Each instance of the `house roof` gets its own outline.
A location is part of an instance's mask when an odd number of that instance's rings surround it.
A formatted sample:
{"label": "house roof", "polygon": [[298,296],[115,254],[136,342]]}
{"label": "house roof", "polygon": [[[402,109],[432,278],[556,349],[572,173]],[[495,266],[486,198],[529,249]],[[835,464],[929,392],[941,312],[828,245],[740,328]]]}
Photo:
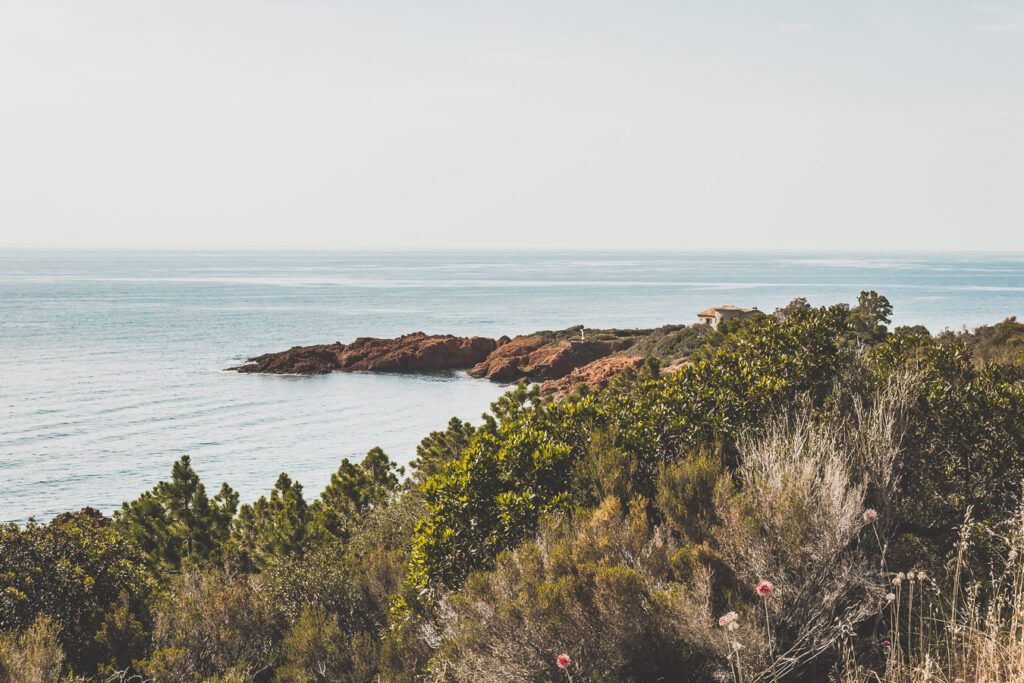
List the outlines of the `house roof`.
{"label": "house roof", "polygon": [[739,307],[732,305],[720,305],[705,310],[697,314],[700,317],[710,317],[715,316],[716,312],[733,311],[744,313],[749,313],[758,311],[758,308],[749,308]]}

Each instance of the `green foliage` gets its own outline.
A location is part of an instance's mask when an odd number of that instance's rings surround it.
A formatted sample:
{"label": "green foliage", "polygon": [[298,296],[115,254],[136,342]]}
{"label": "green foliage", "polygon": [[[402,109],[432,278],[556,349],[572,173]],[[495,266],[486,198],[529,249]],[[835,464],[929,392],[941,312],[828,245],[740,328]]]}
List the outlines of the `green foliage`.
{"label": "green foliage", "polygon": [[688,357],[706,343],[713,334],[711,326],[700,324],[685,326],[667,326],[653,331],[624,351],[623,355],[654,357],[669,361],[681,359]]}
{"label": "green foliage", "polygon": [[338,628],[337,623],[323,608],[314,607],[306,610],[288,631],[281,645],[283,662],[276,670],[275,680],[284,683],[358,683],[374,680],[377,672],[377,646],[373,636],[363,632],[347,635]]}
{"label": "green foliage", "polygon": [[571,656],[570,676],[576,681],[710,681],[715,670],[708,656],[688,636],[692,619],[700,613],[696,600],[687,603],[684,592],[667,583],[669,544],[653,544],[642,501],[637,501],[627,514],[616,498],[610,498],[575,525],[546,525],[538,542],[528,542],[497,557],[493,571],[471,574],[463,589],[450,598],[450,611],[443,624],[453,632],[432,661],[432,670],[443,671],[454,681],[558,680],[565,677],[556,667],[555,657],[563,651]]}
{"label": "green foliage", "polygon": [[410,462],[410,466],[421,481],[437,474],[452,460],[457,459],[469,444],[475,432],[473,425],[454,416],[449,422],[446,430],[432,432],[416,447],[417,457]]}
{"label": "green foliage", "polygon": [[863,341],[876,342],[885,338],[887,331],[887,326],[890,322],[893,309],[887,298],[874,291],[866,291],[859,294],[857,304],[850,312],[849,321],[855,337]]}
{"label": "green foliage", "polygon": [[874,348],[868,358],[870,369],[879,378],[901,371],[912,371],[920,380],[920,389],[907,420],[904,455],[899,462],[902,499],[901,519],[904,530],[924,537],[941,546],[949,547],[968,506],[974,509],[975,517],[988,520],[1005,519],[1019,505],[1024,469],[1024,383],[1005,379],[997,366],[978,367],[967,345],[956,343],[938,343],[929,337],[900,333]]}
{"label": "green foliage", "polygon": [[337,541],[319,547],[302,557],[294,556],[268,570],[261,578],[260,586],[264,597],[285,622],[293,622],[310,610],[327,610],[342,632],[349,633],[370,630],[382,623],[381,614],[367,598],[364,588],[365,576],[347,554],[345,547]]}
{"label": "green foliage", "polygon": [[115,523],[122,532],[137,543],[156,566],[173,570],[180,569],[183,564],[205,565],[220,560],[222,546],[229,536],[231,521],[237,509],[238,495],[225,483],[213,498],[207,496],[205,487],[192,467],[189,456],[185,455],[173,465],[170,482],[163,481],[134,501],[125,503],[115,516]]}
{"label": "green foliage", "polygon": [[795,316],[804,314],[812,309],[806,298],[802,297],[797,297],[791,301],[784,307],[778,308],[774,311],[773,315],[778,318],[784,320]]}
{"label": "green foliage", "polygon": [[784,321],[765,316],[748,320],[711,357],[688,366],[672,377],[628,384],[628,388],[541,406],[523,387],[507,395],[494,405],[494,417],[480,429],[458,459],[424,486],[429,512],[414,540],[410,580],[423,591],[436,585],[457,586],[471,570],[488,567],[498,553],[515,545],[535,532],[541,515],[571,506],[572,470],[592,446],[596,429],[614,435],[614,443],[600,445],[629,468],[632,491],[651,491],[663,464],[694,450],[723,448],[728,451],[734,437],[757,423],[759,417],[807,392],[822,401],[839,373],[852,357],[846,340],[849,310],[839,307],[804,311]]}
{"label": "green foliage", "polygon": [[407,667],[410,657],[421,650],[415,640],[399,638],[400,629],[388,628],[389,603],[400,590],[409,558],[410,536],[422,513],[422,499],[416,491],[410,491],[391,505],[376,507],[364,516],[351,537],[345,541],[333,539],[314,547],[302,556],[293,555],[269,568],[261,575],[261,587],[267,601],[274,606],[281,622],[297,625],[306,614],[306,622],[301,627],[293,626],[290,633],[292,653],[285,652],[287,675],[293,681],[312,674],[318,665],[313,645],[327,633],[338,634],[337,651],[325,659],[338,677],[332,680],[372,680],[370,673],[379,667],[386,680],[403,680],[403,675],[422,666]]}
{"label": "green foliage", "polygon": [[304,548],[309,520],[309,509],[303,497],[301,484],[293,481],[283,472],[278,478],[269,497],[263,496],[251,505],[243,505],[233,523],[231,535],[233,553],[237,555],[235,559],[238,566],[246,570],[262,569],[292,554],[301,552]]}
{"label": "green foliage", "polygon": [[976,364],[997,363],[1019,367],[1024,367],[1024,323],[1019,322],[1015,317],[1009,317],[1001,322],[990,326],[986,325],[980,326],[972,331],[957,333],[946,332],[939,336],[944,343],[965,343],[971,350]]}
{"label": "green foliage", "polygon": [[320,607],[305,610],[289,630],[282,643],[283,664],[277,669],[275,679],[283,683],[311,683],[317,681],[340,681],[347,668],[345,653],[342,647],[342,634],[335,620]]}
{"label": "green foliage", "polygon": [[139,550],[115,528],[84,516],[70,516],[44,526],[31,522],[23,528],[11,524],[0,527],[0,633],[27,628],[44,615],[52,618],[60,627],[59,639],[71,665],[79,672],[93,672],[104,660],[125,663],[137,654],[137,642],[112,641],[113,622],[121,610],[141,624],[146,621],[145,602],[156,586]]}
{"label": "green foliage", "polygon": [[714,499],[717,485],[722,477],[724,470],[720,457],[703,453],[693,456],[680,458],[663,466],[655,492],[657,508],[672,526],[680,531],[682,537],[692,543],[701,543],[709,538],[712,525],[717,521],[714,516]]}
{"label": "green foliage", "polygon": [[252,578],[246,575],[231,575],[219,570],[188,570],[176,578],[154,607],[153,653],[139,665],[146,676],[161,681],[206,681],[216,677],[249,681],[272,667],[278,657],[275,645],[277,627],[271,606],[256,589]]}
{"label": "green foliage", "polygon": [[369,451],[361,463],[356,465],[343,458],[338,470],[332,475],[330,482],[318,500],[311,507],[311,535],[319,539],[330,538],[346,539],[350,536],[355,525],[367,512],[380,505],[386,505],[399,486],[399,477],[405,470],[395,465],[378,446]]}
{"label": "green foliage", "polygon": [[615,435],[597,428],[592,434],[586,454],[575,464],[571,478],[574,488],[573,499],[585,505],[591,506],[613,495],[621,501],[631,501],[635,496],[649,494],[649,491],[637,491],[637,485],[641,480],[637,476],[637,459],[634,453],[622,449],[617,446]]}

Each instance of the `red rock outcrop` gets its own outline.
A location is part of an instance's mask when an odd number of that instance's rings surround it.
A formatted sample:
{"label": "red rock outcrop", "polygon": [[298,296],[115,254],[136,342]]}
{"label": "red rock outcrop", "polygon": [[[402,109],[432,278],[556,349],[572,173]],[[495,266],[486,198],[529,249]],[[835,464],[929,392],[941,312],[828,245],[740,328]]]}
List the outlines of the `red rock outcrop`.
{"label": "red rock outcrop", "polygon": [[609,355],[624,347],[624,343],[612,341],[561,340],[553,342],[541,334],[517,337],[501,345],[483,361],[470,369],[469,374],[474,377],[480,377],[500,382],[512,382],[521,380],[540,381],[560,378],[577,368]]}
{"label": "red rock outcrop", "polygon": [[572,393],[579,385],[585,385],[593,391],[604,387],[615,377],[625,370],[639,368],[645,360],[642,356],[609,356],[592,362],[573,370],[561,378],[545,381],[540,386],[541,395],[551,395],[558,399]]}
{"label": "red rock outcrop", "polygon": [[249,359],[245,365],[229,369],[244,373],[293,374],[324,374],[336,371],[405,372],[465,369],[481,362],[498,347],[494,339],[479,337],[458,337],[450,335],[428,335],[418,332],[391,339],[359,338],[349,344],[336,343],[292,348],[286,351],[266,354]]}

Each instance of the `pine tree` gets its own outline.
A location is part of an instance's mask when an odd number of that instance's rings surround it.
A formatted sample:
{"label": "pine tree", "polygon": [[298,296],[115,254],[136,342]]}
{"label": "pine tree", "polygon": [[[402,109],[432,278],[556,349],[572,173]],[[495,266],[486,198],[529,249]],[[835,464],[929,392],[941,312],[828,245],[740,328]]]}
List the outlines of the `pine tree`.
{"label": "pine tree", "polygon": [[333,537],[347,540],[353,524],[367,512],[377,506],[386,504],[391,495],[399,487],[399,476],[404,473],[404,469],[395,465],[378,446],[369,451],[359,466],[352,463],[346,458],[342,460],[338,470],[332,476],[330,482],[312,508],[311,533],[319,538]]}
{"label": "pine tree", "polygon": [[280,560],[303,551],[306,539],[309,510],[303,496],[301,483],[292,481],[287,474],[281,473],[269,497],[263,496],[251,505],[243,505],[232,528],[232,543],[237,563],[247,571],[260,570]]}
{"label": "pine tree", "polygon": [[124,503],[115,516],[116,523],[123,533],[134,539],[151,560],[157,565],[174,570],[180,569],[183,564],[206,564],[219,558],[222,546],[229,536],[231,521],[237,509],[238,495],[225,483],[213,498],[207,496],[205,487],[191,465],[189,456],[185,455],[172,466],[171,481],[163,481],[134,501]]}

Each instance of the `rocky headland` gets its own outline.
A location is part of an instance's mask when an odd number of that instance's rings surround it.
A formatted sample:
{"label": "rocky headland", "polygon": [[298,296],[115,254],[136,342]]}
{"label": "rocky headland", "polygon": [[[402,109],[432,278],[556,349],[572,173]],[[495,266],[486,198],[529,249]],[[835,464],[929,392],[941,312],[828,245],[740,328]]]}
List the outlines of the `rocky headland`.
{"label": "rocky headland", "polygon": [[359,338],[348,344],[340,343],[294,347],[287,350],[253,357],[244,364],[230,369],[242,373],[312,375],[336,372],[385,372],[408,373],[465,369],[470,376],[502,383],[539,382],[543,394],[557,396],[567,395],[580,385],[599,389],[624,370],[638,368],[648,356],[670,363],[695,349],[705,338],[707,331],[700,326],[675,325],[654,329],[630,330],[594,330],[575,327],[557,331],[546,331],[510,338],[462,337],[450,335],[433,335],[417,332],[390,339]]}
{"label": "rocky headland", "polygon": [[496,340],[483,337],[458,337],[450,335],[432,335],[416,332],[392,339],[358,338],[350,344],[335,343],[325,345],[297,346],[282,352],[270,353],[251,358],[243,365],[229,369],[244,373],[314,375],[339,371],[390,372],[419,372],[460,369],[467,369],[485,360],[499,346]]}

